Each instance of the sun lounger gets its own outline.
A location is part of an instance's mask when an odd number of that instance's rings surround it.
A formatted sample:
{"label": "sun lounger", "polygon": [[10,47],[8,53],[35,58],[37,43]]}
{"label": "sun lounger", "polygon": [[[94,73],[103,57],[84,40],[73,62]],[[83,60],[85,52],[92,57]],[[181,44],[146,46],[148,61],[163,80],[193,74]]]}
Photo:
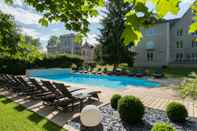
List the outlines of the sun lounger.
{"label": "sun lounger", "polygon": [[70,103],[72,106],[72,111],[74,107],[74,103],[79,102],[80,104],[80,110],[82,109],[83,105],[85,99],[89,99],[91,98],[95,99],[99,101],[99,97],[98,94],[102,92],[98,91],[94,91],[86,93],[82,93],[80,90],[70,91],[69,92],[68,88],[65,88],[63,84],[59,83],[54,83],[54,84],[62,93],[63,95],[64,93],[65,98],[67,98],[66,100],[62,100],[56,101],[56,106],[61,106],[59,107],[67,108]]}
{"label": "sun lounger", "polygon": [[143,77],[145,74],[144,70],[137,70],[135,74],[136,77]]}
{"label": "sun lounger", "polygon": [[162,70],[160,69],[159,69],[155,71],[153,75],[154,78],[163,78],[164,76],[164,74]]}
{"label": "sun lounger", "polygon": [[57,89],[54,85],[51,85],[53,84],[49,81],[43,80],[40,81],[42,82],[44,87],[45,87],[50,91],[53,93],[43,96],[42,97],[41,99],[46,103],[43,104],[52,105],[53,105],[55,101],[64,97],[64,95],[58,90]]}

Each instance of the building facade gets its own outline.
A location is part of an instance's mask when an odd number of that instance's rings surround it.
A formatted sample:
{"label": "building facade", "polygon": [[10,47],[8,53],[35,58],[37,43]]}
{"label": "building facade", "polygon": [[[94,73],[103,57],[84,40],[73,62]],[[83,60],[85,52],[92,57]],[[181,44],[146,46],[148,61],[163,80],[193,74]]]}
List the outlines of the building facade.
{"label": "building facade", "polygon": [[87,42],[86,42],[82,45],[81,50],[81,54],[84,61],[84,63],[91,64],[91,63],[95,63],[94,58],[95,50],[95,46],[92,45]]}
{"label": "building facade", "polygon": [[189,27],[193,21],[192,18],[193,16],[191,10],[188,10],[181,18],[177,19],[170,20],[162,22],[156,24],[150,28],[146,29],[142,29],[143,37],[143,38],[140,43],[134,50],[136,52],[135,65],[136,66],[150,67],[159,66],[196,66],[197,68],[197,43],[193,40],[195,39],[197,35],[195,34],[189,34],[188,31]]}
{"label": "building facade", "polygon": [[80,44],[75,43],[74,41],[75,35],[73,34],[67,34],[65,35],[61,35],[59,38],[59,42],[58,44],[54,44],[50,45],[48,43],[47,50],[48,54],[61,54],[65,53],[73,55],[80,55],[81,53],[81,49]]}

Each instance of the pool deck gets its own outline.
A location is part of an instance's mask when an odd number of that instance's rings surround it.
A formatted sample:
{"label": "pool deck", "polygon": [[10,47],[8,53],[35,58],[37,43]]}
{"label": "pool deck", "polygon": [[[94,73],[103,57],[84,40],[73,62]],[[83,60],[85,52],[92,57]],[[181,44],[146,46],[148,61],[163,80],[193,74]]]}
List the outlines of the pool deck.
{"label": "pool deck", "polygon": [[[173,88],[173,83],[174,83],[175,86],[177,83],[176,82],[178,81],[169,82],[169,87],[151,88],[135,87],[123,89],[118,89],[118,90],[107,88],[91,87],[73,84],[70,85],[73,87],[79,87],[86,88],[86,90],[83,90],[84,92],[91,91],[99,90],[103,92],[99,95],[101,102],[99,106],[101,106],[110,102],[110,99],[113,94],[129,95],[133,95],[140,98],[140,99],[144,104],[147,107],[163,110],[165,110],[167,104],[170,102],[174,101],[182,103],[186,106],[187,110],[188,110],[189,116],[197,118],[197,102],[189,100],[184,100],[180,98],[172,88]],[[68,121],[78,116],[79,116],[79,109],[74,112],[70,112],[60,111],[56,109],[53,107],[43,105],[41,101],[37,101],[33,100],[28,97],[21,97],[11,92],[10,92],[3,88],[0,88],[0,95],[6,96],[7,98],[11,99],[17,103],[18,103],[39,114],[40,115],[45,117],[57,124],[61,126],[70,131],[75,131],[76,129],[66,124]]]}

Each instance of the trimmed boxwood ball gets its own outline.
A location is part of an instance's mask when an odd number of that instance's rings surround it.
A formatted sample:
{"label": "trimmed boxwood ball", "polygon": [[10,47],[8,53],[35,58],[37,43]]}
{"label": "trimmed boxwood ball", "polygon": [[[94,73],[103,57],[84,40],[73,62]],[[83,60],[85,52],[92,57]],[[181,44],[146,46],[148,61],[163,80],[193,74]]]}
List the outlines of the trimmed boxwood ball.
{"label": "trimmed boxwood ball", "polygon": [[120,100],[121,96],[122,95],[116,94],[112,96],[111,101],[111,107],[115,109],[116,110],[118,106],[118,101]]}
{"label": "trimmed boxwood ball", "polygon": [[152,131],[176,131],[176,129],[169,124],[167,123],[163,123],[159,122],[155,124],[154,125],[151,130]]}
{"label": "trimmed boxwood ball", "polygon": [[181,104],[176,102],[171,102],[171,103],[167,105],[166,112],[169,119],[174,122],[185,122],[186,118],[187,116],[188,118],[188,113],[184,105]]}
{"label": "trimmed boxwood ball", "polygon": [[144,114],[144,110],[145,110],[143,103],[137,98],[133,96],[125,96],[121,98],[118,103],[118,109],[120,116],[121,119],[126,122],[130,124],[133,124],[141,121]]}

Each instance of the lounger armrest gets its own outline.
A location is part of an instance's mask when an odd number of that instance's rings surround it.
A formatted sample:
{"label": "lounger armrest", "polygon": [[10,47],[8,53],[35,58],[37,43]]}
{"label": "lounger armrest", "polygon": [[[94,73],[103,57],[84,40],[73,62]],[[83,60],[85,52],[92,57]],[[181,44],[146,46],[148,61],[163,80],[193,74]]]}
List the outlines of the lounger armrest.
{"label": "lounger armrest", "polygon": [[70,88],[72,86],[68,85],[63,85],[67,88]]}
{"label": "lounger armrest", "polygon": [[76,91],[83,90],[81,88],[78,88],[74,89],[69,89],[69,93],[70,91],[71,93]]}
{"label": "lounger armrest", "polygon": [[100,91],[93,91],[91,92],[87,93],[89,94],[100,94],[102,92]]}

